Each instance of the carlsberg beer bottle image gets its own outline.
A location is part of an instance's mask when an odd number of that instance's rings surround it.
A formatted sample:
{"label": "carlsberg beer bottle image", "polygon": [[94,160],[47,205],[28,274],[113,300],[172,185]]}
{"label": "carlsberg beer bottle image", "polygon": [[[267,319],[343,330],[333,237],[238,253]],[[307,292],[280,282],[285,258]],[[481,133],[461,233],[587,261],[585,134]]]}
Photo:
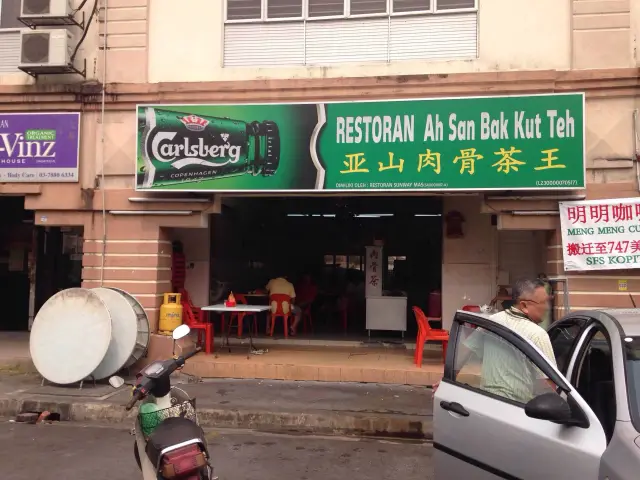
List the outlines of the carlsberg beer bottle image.
{"label": "carlsberg beer bottle image", "polygon": [[280,157],[280,139],[278,127],[275,122],[267,121],[248,123],[238,120],[190,114],[151,107],[142,107],[138,111],[139,152],[145,163],[137,173],[137,185],[145,188],[208,180],[246,174],[268,176],[274,175],[278,168]]}

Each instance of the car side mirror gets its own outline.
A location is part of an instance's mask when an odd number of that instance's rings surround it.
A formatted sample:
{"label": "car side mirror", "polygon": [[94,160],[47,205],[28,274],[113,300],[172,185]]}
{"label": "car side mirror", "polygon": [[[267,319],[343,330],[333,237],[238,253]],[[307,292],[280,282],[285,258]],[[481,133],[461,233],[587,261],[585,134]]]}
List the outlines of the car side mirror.
{"label": "car side mirror", "polygon": [[556,393],[549,392],[537,396],[529,401],[525,406],[525,413],[528,417],[550,421],[554,423],[566,425],[571,425],[575,424],[572,408],[566,400]]}

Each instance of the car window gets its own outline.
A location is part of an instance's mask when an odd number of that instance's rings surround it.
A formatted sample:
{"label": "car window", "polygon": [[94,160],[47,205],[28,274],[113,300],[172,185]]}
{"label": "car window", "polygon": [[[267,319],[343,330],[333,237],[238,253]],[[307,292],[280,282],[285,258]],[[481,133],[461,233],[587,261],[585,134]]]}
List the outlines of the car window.
{"label": "car window", "polygon": [[631,418],[636,430],[640,431],[640,337],[625,337],[626,362],[627,388],[628,392]]}
{"label": "car window", "polygon": [[582,323],[570,322],[572,323],[563,323],[553,327],[549,331],[549,335],[556,358],[556,362],[559,370],[565,375],[570,358],[570,354],[575,343],[582,328]]}
{"label": "car window", "polygon": [[613,364],[610,342],[604,332],[602,326],[588,333],[587,341],[579,353],[576,362],[576,368],[572,375],[572,382],[580,396],[587,402],[600,421],[609,441],[612,437],[616,419],[616,407],[614,383]]}
{"label": "car window", "polygon": [[509,402],[523,405],[536,396],[548,392],[555,392],[555,387],[530,359],[521,351],[505,339],[493,332],[480,328],[475,328],[471,324],[460,323],[460,332],[456,340],[454,368],[454,379],[457,383]]}

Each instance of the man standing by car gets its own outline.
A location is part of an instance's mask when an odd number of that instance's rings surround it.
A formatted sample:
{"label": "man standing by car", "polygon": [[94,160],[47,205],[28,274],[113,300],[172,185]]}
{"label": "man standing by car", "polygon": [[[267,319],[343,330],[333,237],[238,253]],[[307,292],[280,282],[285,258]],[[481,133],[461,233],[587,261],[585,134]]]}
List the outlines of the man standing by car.
{"label": "man standing by car", "polygon": [[[497,395],[526,403],[532,397],[536,379],[547,380],[541,371],[530,372],[531,366],[517,350],[506,345],[498,339],[486,334],[480,329],[475,329],[463,343],[464,347],[457,356],[455,363],[456,375],[473,353],[482,360],[481,388]],[[537,280],[519,280],[513,286],[513,306],[490,317],[494,321],[512,330],[519,335],[536,345],[552,364],[556,365],[555,357],[549,336],[540,325],[549,310],[549,297],[543,281]],[[439,382],[433,385],[434,394]]]}

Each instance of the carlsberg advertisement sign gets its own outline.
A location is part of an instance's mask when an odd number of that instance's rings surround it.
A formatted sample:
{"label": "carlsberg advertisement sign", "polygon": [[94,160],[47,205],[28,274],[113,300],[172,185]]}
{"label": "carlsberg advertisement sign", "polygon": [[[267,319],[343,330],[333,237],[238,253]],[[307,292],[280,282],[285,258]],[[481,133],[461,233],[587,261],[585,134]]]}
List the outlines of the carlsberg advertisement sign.
{"label": "carlsberg advertisement sign", "polygon": [[241,192],[376,191],[534,190],[572,189],[585,187],[584,150],[584,94],[550,94],[544,95],[379,101],[237,105],[138,105],[137,113],[136,189],[141,190],[163,190]]}

